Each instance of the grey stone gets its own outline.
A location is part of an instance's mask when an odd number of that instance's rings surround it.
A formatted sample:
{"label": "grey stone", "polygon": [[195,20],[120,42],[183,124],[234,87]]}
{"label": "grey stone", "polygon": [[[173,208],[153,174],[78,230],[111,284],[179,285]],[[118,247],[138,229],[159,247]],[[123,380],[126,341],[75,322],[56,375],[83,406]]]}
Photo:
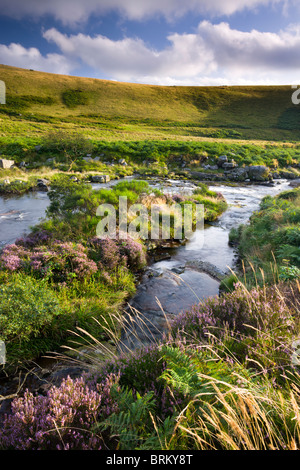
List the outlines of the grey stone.
{"label": "grey stone", "polygon": [[246,168],[237,168],[227,173],[228,178],[232,180],[239,181],[246,181],[248,178],[249,182],[250,180],[248,177],[248,173]]}
{"label": "grey stone", "polygon": [[222,167],[224,170],[233,169],[237,167],[237,163],[233,161],[231,162],[226,162],[222,164]]}
{"label": "grey stone", "polygon": [[228,158],[227,155],[222,155],[220,156],[219,157],[217,163],[218,166],[221,167],[222,167],[222,165],[226,162],[228,162]]}
{"label": "grey stone", "polygon": [[108,175],[92,175],[90,178],[91,182],[96,183],[106,183],[110,181],[110,176]]}
{"label": "grey stone", "polygon": [[15,163],[15,161],[14,160],[0,159],[0,168],[7,169],[9,169],[13,167]]}
{"label": "grey stone", "polygon": [[279,173],[281,178],[289,179],[293,180],[294,179],[298,179],[299,177],[299,175],[298,175],[292,171],[287,169],[288,170],[280,170],[280,172]]}
{"label": "grey stone", "polygon": [[270,171],[269,168],[263,165],[256,165],[247,167],[246,166],[248,174],[251,181],[264,181],[268,180],[270,175]]}
{"label": "grey stone", "polygon": [[289,187],[290,185],[291,187],[296,188],[300,186],[300,179],[296,179],[292,181],[289,183]]}
{"label": "grey stone", "polygon": [[37,186],[38,190],[43,191],[48,191],[50,183],[48,180],[44,179],[38,179],[37,182]]}

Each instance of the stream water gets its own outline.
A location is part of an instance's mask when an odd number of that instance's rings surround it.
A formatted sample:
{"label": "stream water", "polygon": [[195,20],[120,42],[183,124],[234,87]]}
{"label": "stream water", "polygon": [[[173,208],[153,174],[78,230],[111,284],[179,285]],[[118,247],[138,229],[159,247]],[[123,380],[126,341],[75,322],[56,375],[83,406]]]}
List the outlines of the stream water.
{"label": "stream water", "polygon": [[[159,337],[166,327],[168,320],[206,297],[218,295],[219,289],[219,276],[227,272],[229,268],[234,268],[235,260],[235,251],[228,243],[228,236],[231,228],[247,222],[253,211],[257,210],[261,199],[267,195],[275,195],[289,187],[289,182],[279,179],[274,186],[260,185],[242,185],[238,186],[220,185],[210,188],[221,192],[227,200],[229,207],[215,223],[205,225],[204,231],[197,230],[191,239],[184,245],[166,249],[162,260],[152,263],[146,271],[138,285],[136,294],[129,302],[127,310],[128,314],[128,325],[122,336],[122,346],[131,348],[148,342]],[[29,231],[44,216],[49,203],[47,192],[36,192],[17,197],[0,197],[0,247],[13,242],[18,238]],[[195,186],[189,181],[168,180],[164,181],[154,180],[148,182],[153,188],[157,188],[170,193],[191,193]],[[117,180],[104,184],[93,184],[94,189],[106,187],[116,184]]]}
{"label": "stream water", "polygon": [[[123,331],[120,346],[121,350],[131,349],[154,341],[160,338],[172,318],[205,298],[219,294],[219,282],[218,278],[234,269],[236,258],[235,250],[228,243],[228,237],[231,229],[247,222],[253,212],[259,208],[260,201],[267,195],[275,195],[289,188],[289,182],[280,179],[273,187],[259,184],[238,186],[220,185],[209,188],[222,193],[228,204],[228,208],[214,223],[206,224],[203,231],[196,231],[191,239],[184,245],[166,250],[168,255],[164,260],[153,263],[143,277],[138,287],[135,295],[129,302],[126,328]],[[170,181],[168,186],[161,188],[166,192],[177,193],[181,190],[191,192],[194,186],[187,182]]]}
{"label": "stream water", "polygon": [[[188,308],[209,296],[219,295],[219,275],[225,273],[228,267],[235,268],[235,250],[227,244],[230,229],[248,221],[253,211],[257,210],[261,199],[267,195],[275,195],[289,188],[289,181],[278,181],[274,187],[261,185],[244,185],[238,186],[220,185],[211,188],[223,194],[229,204],[228,208],[216,222],[205,226],[202,232],[196,231],[191,239],[184,245],[166,249],[162,260],[153,262],[144,273],[137,288],[136,294],[130,300],[124,314],[125,324],[118,347],[122,351],[149,344],[159,339],[168,326],[169,320]],[[0,249],[25,234],[45,216],[45,212],[49,204],[49,199],[46,192],[36,192],[17,197],[0,197]],[[73,366],[63,361],[41,358],[29,375],[24,371],[22,376],[24,380],[23,386],[17,393],[21,393],[25,387],[34,392],[43,393],[53,384],[59,386],[62,379],[68,376],[73,378],[80,377],[86,366]],[[189,181],[163,181],[154,180],[149,182],[153,188],[159,188],[169,193],[191,192],[195,186]],[[17,391],[21,376],[0,377],[0,394],[7,397]],[[10,399],[6,398],[0,405],[0,422],[5,413],[10,411]],[[112,186],[117,180],[109,183],[93,185],[94,189]]]}

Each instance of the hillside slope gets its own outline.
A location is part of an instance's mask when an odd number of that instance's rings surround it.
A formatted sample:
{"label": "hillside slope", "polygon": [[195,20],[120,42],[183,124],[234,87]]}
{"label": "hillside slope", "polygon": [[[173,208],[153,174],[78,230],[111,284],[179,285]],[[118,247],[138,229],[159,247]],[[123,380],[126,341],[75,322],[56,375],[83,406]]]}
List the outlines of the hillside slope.
{"label": "hillside slope", "polygon": [[[6,96],[7,104],[0,106],[0,115],[2,119],[2,136],[11,133],[3,124],[7,118],[26,123],[32,122],[51,125],[63,122],[77,126],[96,126],[101,132],[101,136],[105,139],[105,129],[109,138],[111,129],[119,130],[118,134],[121,139],[123,131],[135,135],[147,128],[150,135],[155,129],[155,136],[169,138],[173,135],[187,137],[277,140],[289,140],[296,141],[300,139],[300,107],[293,104],[291,100],[292,90],[290,86],[202,87],[156,86],[124,83],[95,79],[58,75],[0,65],[0,79],[6,83],[7,92]],[[26,126],[20,126],[20,131],[31,132]]]}

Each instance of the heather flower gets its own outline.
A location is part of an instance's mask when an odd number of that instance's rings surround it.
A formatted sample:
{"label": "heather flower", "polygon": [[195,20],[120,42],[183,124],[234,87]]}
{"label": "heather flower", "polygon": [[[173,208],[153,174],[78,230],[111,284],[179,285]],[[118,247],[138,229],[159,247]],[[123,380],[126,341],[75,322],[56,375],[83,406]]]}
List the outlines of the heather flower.
{"label": "heather flower", "polygon": [[92,429],[97,420],[104,419],[111,413],[117,411],[117,405],[111,398],[111,388],[117,385],[118,377],[111,375],[93,388],[87,382],[84,377],[74,380],[69,377],[63,381],[59,387],[52,386],[46,396],[35,396],[27,390],[23,396],[14,400],[11,405],[12,413],[5,417],[0,434],[0,447],[4,449],[25,450],[99,450],[103,448],[103,443],[101,435],[94,433]]}
{"label": "heather flower", "polygon": [[137,241],[132,239],[128,234],[125,239],[121,238],[113,239],[108,238],[100,239],[96,237],[90,240],[89,244],[90,246],[90,256],[97,262],[101,263],[101,267],[105,267],[106,270],[111,271],[119,267],[127,267],[133,271],[137,271],[143,268],[146,264],[146,257],[143,245]]}
{"label": "heather flower", "polygon": [[43,277],[46,275],[50,277],[56,282],[61,282],[70,281],[74,277],[81,279],[88,277],[97,272],[98,269],[96,264],[93,260],[89,259],[85,248],[82,244],[78,243],[54,241],[49,245],[39,245],[28,248],[22,245],[12,244],[5,247],[0,256],[0,268],[12,271],[23,270],[38,277]]}

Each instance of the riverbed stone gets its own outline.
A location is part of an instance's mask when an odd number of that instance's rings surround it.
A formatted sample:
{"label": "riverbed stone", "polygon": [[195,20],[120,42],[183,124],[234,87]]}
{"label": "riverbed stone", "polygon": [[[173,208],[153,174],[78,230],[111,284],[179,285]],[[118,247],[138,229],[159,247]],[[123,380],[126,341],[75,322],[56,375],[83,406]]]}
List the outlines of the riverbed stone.
{"label": "riverbed stone", "polygon": [[90,181],[94,183],[106,183],[110,181],[110,176],[108,175],[93,175],[90,177]]}
{"label": "riverbed stone", "polygon": [[38,179],[37,182],[37,187],[39,191],[48,191],[49,189],[50,182],[48,180],[44,179]]}
{"label": "riverbed stone", "polygon": [[270,172],[269,168],[263,165],[254,165],[252,166],[246,167],[247,169],[248,174],[251,181],[264,181],[268,180],[270,176]]}
{"label": "riverbed stone", "polygon": [[299,174],[296,173],[291,170],[287,169],[285,170],[280,170],[279,173],[280,177],[283,178],[293,180],[293,179],[297,179],[299,178]]}
{"label": "riverbed stone", "polygon": [[225,171],[224,173],[228,178],[229,179],[233,181],[246,181],[248,178],[248,172],[246,168],[240,167],[242,168],[236,168],[231,171]]}

